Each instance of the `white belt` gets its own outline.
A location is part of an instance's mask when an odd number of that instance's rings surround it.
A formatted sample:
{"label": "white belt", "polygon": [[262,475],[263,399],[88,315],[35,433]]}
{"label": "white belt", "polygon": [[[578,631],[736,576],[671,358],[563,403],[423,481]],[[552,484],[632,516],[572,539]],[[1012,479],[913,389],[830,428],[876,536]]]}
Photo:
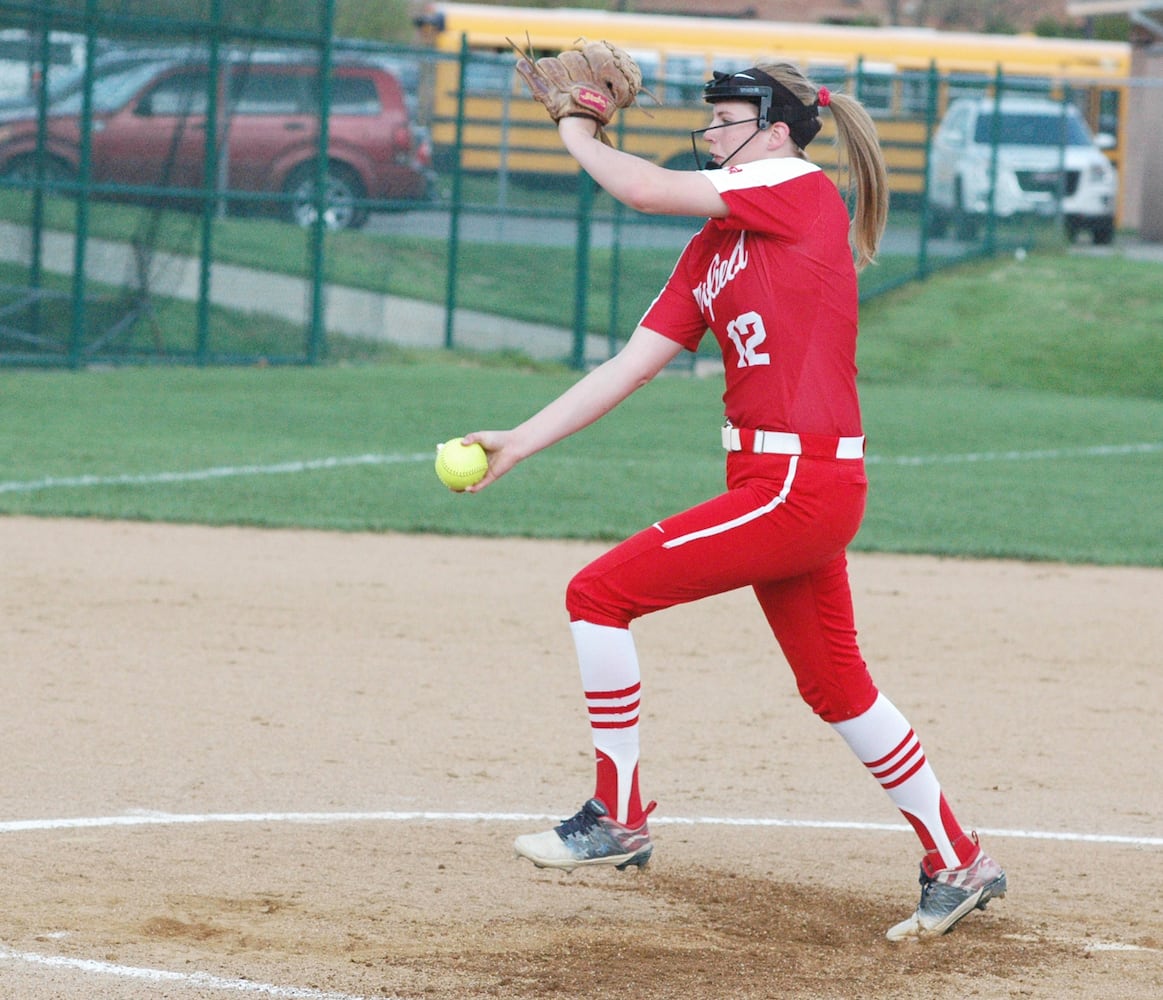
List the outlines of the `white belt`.
{"label": "white belt", "polygon": [[865,436],[840,437],[825,435],[801,435],[796,433],[765,430],[759,429],[751,431],[726,424],[722,428],[722,446],[729,451],[748,451],[759,454],[806,455],[850,460],[863,458]]}

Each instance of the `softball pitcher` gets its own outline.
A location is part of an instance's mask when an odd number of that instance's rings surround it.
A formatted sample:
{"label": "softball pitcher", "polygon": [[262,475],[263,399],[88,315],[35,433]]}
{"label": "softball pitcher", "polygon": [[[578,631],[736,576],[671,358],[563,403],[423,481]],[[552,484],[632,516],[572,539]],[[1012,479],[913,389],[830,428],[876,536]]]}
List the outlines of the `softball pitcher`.
{"label": "softball pitcher", "polygon": [[[725,422],[719,431],[726,454],[726,490],[718,496],[652,524],[585,567],[569,583],[566,599],[596,754],[596,789],[577,814],[549,831],[517,837],[515,851],[538,866],[569,870],[586,865],[643,866],[653,850],[639,775],[640,670],[629,624],[643,614],[745,586],[751,587],[808,705],[839,734],[912,825],[922,846],[920,903],[913,914],[887,931],[891,940],[942,934],[973,910],[1006,893],[1006,874],[958,821],[910,723],[874,684],[857,645],[845,550],[858,531],[865,505],[864,440],[856,385],[857,269],[874,259],[887,215],[886,171],[872,120],[857,100],[814,85],[791,65],[773,64],[715,76],[704,88],[712,123],[698,132],[711,154],[703,170],[667,170],[599,141],[604,118],[589,104],[574,112],[547,104],[568,153],[611,195],[639,212],[707,217],[624,348],[518,427],[467,434],[488,452],[489,472],[470,492],[485,489],[523,460],[599,419],[712,331],[725,365]],[[854,220],[835,185],[804,153],[830,112],[852,171],[856,197]]]}

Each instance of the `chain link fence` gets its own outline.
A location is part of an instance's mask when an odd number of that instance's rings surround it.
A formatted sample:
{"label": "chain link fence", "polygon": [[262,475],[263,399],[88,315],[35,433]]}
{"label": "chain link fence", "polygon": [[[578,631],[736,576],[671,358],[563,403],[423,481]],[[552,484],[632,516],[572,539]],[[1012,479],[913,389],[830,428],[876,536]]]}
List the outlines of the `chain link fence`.
{"label": "chain link fence", "polygon": [[[68,6],[0,2],[0,364],[81,367],[98,363],[317,363],[363,342],[510,351],[585,366],[614,352],[655,295],[699,220],[646,218],[622,208],[576,171],[540,110],[523,100],[510,56],[337,40],[329,1],[263,20],[263,4],[245,10],[213,0],[194,6],[191,20],[129,16],[98,0]],[[873,74],[859,69],[817,81],[858,95],[876,114],[892,179],[893,205],[880,261],[861,276],[864,299],[969,258],[1080,239],[1106,242],[1115,237],[1116,184],[1107,157],[1095,147],[1117,142],[1119,106],[1088,91],[1004,77],[950,79],[937,73]],[[694,84],[662,114],[627,113],[613,132],[617,144],[675,168],[695,168],[689,133],[707,113]],[[827,170],[837,167],[826,129],[810,150]]]}

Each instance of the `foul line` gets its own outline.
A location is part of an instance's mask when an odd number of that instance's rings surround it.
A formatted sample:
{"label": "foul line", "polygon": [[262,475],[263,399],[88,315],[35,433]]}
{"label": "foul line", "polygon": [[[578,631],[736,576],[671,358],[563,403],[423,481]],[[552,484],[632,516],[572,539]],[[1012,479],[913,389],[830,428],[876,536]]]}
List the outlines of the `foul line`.
{"label": "foul line", "polygon": [[[60,489],[77,489],[116,486],[138,486],[174,484],[250,476],[295,474],[363,466],[405,464],[431,461],[435,451],[411,454],[369,454],[333,457],[260,465],[221,466],[195,470],[135,474],[83,475],[0,482],[0,493],[26,493]],[[1163,452],[1163,442],[1144,442],[1118,445],[1105,445],[1070,448],[917,456],[895,456],[868,455],[864,461],[869,464],[913,466],[1005,461],[1030,461],[1085,457],[1112,457]]]}
{"label": "foul line", "polygon": [[287,462],[265,465],[222,466],[198,470],[161,472],[148,474],[86,475],[71,477],[47,477],[36,480],[0,482],[0,493],[31,492],[63,488],[83,488],[124,485],[133,486],[205,481],[216,479],[262,475],[292,474],[368,465],[383,465],[431,461],[435,453],[404,455],[366,454],[362,455]]}
{"label": "foul line", "polygon": [[910,466],[1005,461],[1025,461],[1085,457],[1108,457],[1163,452],[1163,442],[1145,442],[1119,445],[1103,445],[1069,448],[973,453],[945,455],[911,456],[890,456],[868,455],[865,460],[867,464],[889,464]]}
{"label": "foul line", "polygon": [[[363,822],[520,822],[559,822],[561,817],[547,814],[432,811],[239,813],[186,814],[148,811],[136,811],[116,816],[15,820],[0,822],[0,834],[52,830],[228,823],[282,823],[322,825]],[[912,828],[905,824],[874,823],[853,821],[805,820],[773,818],[654,816],[651,824],[668,825],[854,830],[868,832],[909,832]],[[978,827],[978,833],[997,837],[1140,847],[1163,847],[1163,836],[1135,836],[1112,834],[1094,834],[1066,831],[1037,831]]]}
{"label": "foul line", "polygon": [[105,961],[43,955],[36,953],[20,952],[0,947],[0,961],[11,961],[53,968],[115,976],[120,978],[159,983],[173,983],[215,990],[297,1000],[403,1000],[399,997],[380,995],[374,998],[337,992],[321,991],[304,987],[288,987],[242,979],[225,978],[202,972],[185,973],[166,970],[121,965]]}

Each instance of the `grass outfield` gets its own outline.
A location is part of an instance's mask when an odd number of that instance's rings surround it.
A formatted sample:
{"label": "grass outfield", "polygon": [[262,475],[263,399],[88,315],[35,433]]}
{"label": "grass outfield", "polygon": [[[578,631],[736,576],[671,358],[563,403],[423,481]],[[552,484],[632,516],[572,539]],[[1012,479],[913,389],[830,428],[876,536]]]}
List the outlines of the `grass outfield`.
{"label": "grass outfield", "polygon": [[[5,430],[0,449],[0,512],[351,530],[392,530],[545,537],[617,538],[721,489],[720,380],[679,376],[659,378],[599,423],[527,462],[481,496],[452,495],[437,482],[431,463],[436,442],[477,427],[511,425],[575,379],[570,371],[492,367],[443,358],[383,364],[295,368],[202,369],[148,368],[90,372],[0,372],[0,400]],[[856,549],[1163,566],[1163,401],[942,383],[930,377],[927,384],[868,384],[864,394],[869,447],[870,505]]]}

